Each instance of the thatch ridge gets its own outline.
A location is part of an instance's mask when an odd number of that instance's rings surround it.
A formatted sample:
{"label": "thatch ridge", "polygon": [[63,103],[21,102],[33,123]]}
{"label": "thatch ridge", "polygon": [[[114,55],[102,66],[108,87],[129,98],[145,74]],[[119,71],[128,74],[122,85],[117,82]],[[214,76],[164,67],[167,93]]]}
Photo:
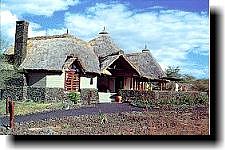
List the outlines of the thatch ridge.
{"label": "thatch ridge", "polygon": [[62,38],[66,38],[70,37],[73,38],[77,38],[72,35],[68,34],[62,34],[60,35],[53,35],[45,36],[41,36],[31,37],[27,39],[30,40],[40,40],[49,39]]}

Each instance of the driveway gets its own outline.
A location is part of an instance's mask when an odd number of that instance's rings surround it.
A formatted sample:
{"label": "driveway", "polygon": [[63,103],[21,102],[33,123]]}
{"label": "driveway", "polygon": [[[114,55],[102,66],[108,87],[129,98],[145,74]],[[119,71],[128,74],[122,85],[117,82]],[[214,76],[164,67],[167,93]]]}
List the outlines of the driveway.
{"label": "driveway", "polygon": [[[15,121],[16,123],[25,122],[35,121],[48,119],[53,118],[58,118],[68,116],[88,115],[98,114],[99,112],[106,113],[114,113],[125,112],[138,111],[142,111],[143,109],[136,107],[130,105],[126,103],[99,103],[101,104],[96,104],[96,106],[90,107],[83,107],[75,109],[63,110],[56,110],[44,112],[39,112],[37,113],[20,116],[15,116]],[[5,125],[9,124],[9,117],[5,116],[4,117],[0,117],[1,122]]]}

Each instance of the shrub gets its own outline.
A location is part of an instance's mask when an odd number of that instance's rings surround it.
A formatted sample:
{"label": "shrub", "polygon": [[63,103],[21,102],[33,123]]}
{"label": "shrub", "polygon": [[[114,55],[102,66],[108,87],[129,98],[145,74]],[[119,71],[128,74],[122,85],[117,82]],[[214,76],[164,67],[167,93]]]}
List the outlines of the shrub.
{"label": "shrub", "polygon": [[[176,107],[177,106],[190,106],[203,105],[207,105],[208,103],[208,96],[206,93],[198,92],[178,92],[180,93],[174,92],[173,93],[169,92],[165,93],[159,92],[159,98],[147,96],[144,96],[142,93],[142,96],[136,96],[134,100],[131,101],[131,104],[140,107],[150,107],[168,105]],[[128,100],[132,98],[128,97],[124,97],[128,99]],[[150,95],[152,93],[146,93]]]}
{"label": "shrub", "polygon": [[71,92],[68,94],[68,98],[73,102],[75,103],[73,104],[77,104],[79,102],[80,98],[80,93],[76,92]]}

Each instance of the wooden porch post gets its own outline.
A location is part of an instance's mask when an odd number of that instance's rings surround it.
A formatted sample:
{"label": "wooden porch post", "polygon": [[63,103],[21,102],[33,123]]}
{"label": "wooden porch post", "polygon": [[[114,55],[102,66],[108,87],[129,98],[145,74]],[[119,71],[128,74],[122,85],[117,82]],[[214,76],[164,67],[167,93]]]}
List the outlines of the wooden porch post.
{"label": "wooden porch post", "polygon": [[150,91],[152,91],[152,86],[150,81],[149,84]]}
{"label": "wooden porch post", "polygon": [[136,77],[134,80],[134,90],[136,90]]}
{"label": "wooden porch post", "polygon": [[126,86],[126,77],[124,77],[123,80],[123,89],[127,89],[125,88]]}
{"label": "wooden porch post", "polygon": [[161,89],[162,92],[162,82],[160,83]]}
{"label": "wooden porch post", "polygon": [[66,79],[67,71],[65,70],[64,83],[64,91],[67,91],[66,86]]}
{"label": "wooden porch post", "polygon": [[108,75],[108,89],[110,92],[110,79]]}
{"label": "wooden porch post", "polygon": [[140,90],[140,83],[138,79],[137,84],[137,90]]}
{"label": "wooden porch post", "polygon": [[142,92],[142,82],[139,82],[139,87]]}
{"label": "wooden porch post", "polygon": [[143,91],[145,91],[145,82],[142,82],[143,87]]}
{"label": "wooden porch post", "polygon": [[131,80],[130,85],[131,83],[130,88],[131,89],[133,89],[133,77],[131,77]]}

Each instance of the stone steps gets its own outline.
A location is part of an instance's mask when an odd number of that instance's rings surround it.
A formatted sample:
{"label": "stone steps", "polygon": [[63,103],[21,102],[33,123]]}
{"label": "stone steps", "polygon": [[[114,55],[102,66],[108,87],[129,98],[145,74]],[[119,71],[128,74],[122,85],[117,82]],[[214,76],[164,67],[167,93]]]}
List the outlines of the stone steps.
{"label": "stone steps", "polygon": [[99,102],[102,103],[110,103],[115,101],[115,99],[113,98],[109,98],[112,96],[116,94],[117,93],[111,93],[99,92]]}

